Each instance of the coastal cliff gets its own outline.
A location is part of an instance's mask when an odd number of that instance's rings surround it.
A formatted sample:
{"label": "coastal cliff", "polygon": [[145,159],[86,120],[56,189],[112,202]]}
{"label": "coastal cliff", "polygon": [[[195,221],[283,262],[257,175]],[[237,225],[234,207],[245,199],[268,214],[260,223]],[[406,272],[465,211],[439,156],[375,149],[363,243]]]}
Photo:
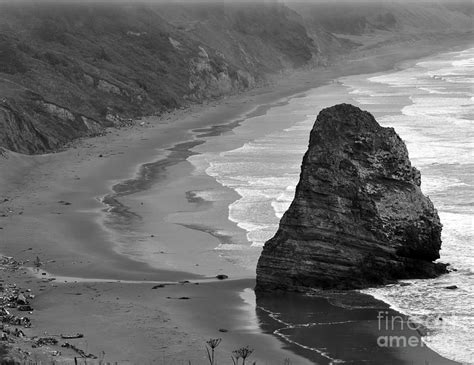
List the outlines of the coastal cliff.
{"label": "coastal cliff", "polygon": [[424,40],[439,44],[440,40],[471,39],[472,19],[469,1],[464,5],[386,4],[377,6],[345,3],[334,8],[333,4],[307,3],[248,2],[232,4],[228,2],[141,2],[134,3],[114,2],[12,2],[0,2],[0,147],[22,153],[35,154],[59,150],[74,139],[100,134],[110,127],[127,127],[141,116],[160,115],[193,105],[235,94],[270,83],[295,69],[314,68],[315,72],[353,57],[364,58],[394,44],[408,44],[412,49],[416,40]]}
{"label": "coastal cliff", "polygon": [[421,177],[419,171],[411,165],[405,144],[392,128],[381,127],[370,113],[348,104],[341,104],[322,110],[319,114],[310,135],[309,147],[303,159],[300,177],[293,202],[282,218],[277,233],[265,245],[257,266],[257,290],[285,290],[304,291],[311,288],[326,289],[346,289],[361,288],[385,283],[399,279],[434,277],[446,271],[446,265],[432,262],[438,258],[441,245],[441,225],[437,212],[432,203],[420,190]]}
{"label": "coastal cliff", "polygon": [[266,83],[268,76],[305,65],[317,58],[315,45],[293,11],[283,5],[257,4],[244,7],[221,4],[194,4],[151,3],[123,4],[119,2],[109,3],[44,2],[32,4],[10,2],[0,5],[0,128],[0,146],[13,151],[32,154],[58,150],[74,139],[103,133],[105,128],[129,126],[139,116],[158,115],[244,91]]}

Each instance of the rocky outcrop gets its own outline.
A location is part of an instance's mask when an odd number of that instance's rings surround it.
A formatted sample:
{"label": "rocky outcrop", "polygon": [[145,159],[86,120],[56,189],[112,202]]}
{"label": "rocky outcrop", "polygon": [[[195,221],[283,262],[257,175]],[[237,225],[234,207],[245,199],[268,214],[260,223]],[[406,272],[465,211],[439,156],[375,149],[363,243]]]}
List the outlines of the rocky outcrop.
{"label": "rocky outcrop", "polygon": [[30,153],[50,147],[45,143],[45,139],[42,134],[38,131],[30,120],[21,116],[16,110],[2,100],[0,103],[0,145],[10,150],[26,153]]}
{"label": "rocky outcrop", "polygon": [[255,86],[255,80],[248,72],[234,69],[227,63],[223,57],[210,58],[204,47],[199,47],[199,51],[198,55],[190,60],[189,72],[190,70],[189,85],[190,93],[187,97],[191,100],[197,101],[217,97],[221,95],[236,93]]}
{"label": "rocky outcrop", "polygon": [[398,279],[433,277],[447,270],[444,264],[432,263],[439,257],[441,225],[437,212],[430,200],[421,193],[420,186],[421,179],[419,171],[411,165],[405,144],[392,128],[381,127],[371,114],[351,105],[341,104],[322,110],[318,116],[311,132],[309,147],[303,159],[300,178],[292,204],[282,218],[277,233],[265,245],[257,266],[257,290],[305,290],[309,288],[329,288],[344,289],[359,288],[382,284]]}
{"label": "rocky outcrop", "polygon": [[69,109],[51,102],[46,101],[37,95],[27,92],[23,98],[23,102],[19,102],[5,98],[0,99],[0,145],[12,151],[24,153],[35,153],[43,151],[58,149],[70,140],[71,135],[78,137],[88,137],[102,134],[104,130],[104,125],[92,118],[74,112]]}

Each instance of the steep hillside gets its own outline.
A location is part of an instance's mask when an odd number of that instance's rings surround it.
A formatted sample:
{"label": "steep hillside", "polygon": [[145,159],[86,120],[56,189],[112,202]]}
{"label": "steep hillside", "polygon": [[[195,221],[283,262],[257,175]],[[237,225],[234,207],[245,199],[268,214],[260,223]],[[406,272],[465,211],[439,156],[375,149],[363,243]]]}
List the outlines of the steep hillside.
{"label": "steep hillside", "polygon": [[[185,12],[173,6],[141,5],[90,5],[70,4],[29,5],[1,4],[0,16],[0,145],[13,150],[28,153],[42,152],[60,147],[64,142],[80,136],[100,133],[103,127],[126,122],[127,118],[142,115],[158,114],[187,104],[238,92],[252,87],[270,73],[286,68],[299,67],[312,59],[314,51],[312,42],[302,25],[289,18],[290,10],[282,6],[256,5],[244,8],[209,6],[187,7]],[[258,17],[267,21],[251,29]]]}
{"label": "steep hillside", "polygon": [[178,29],[183,29],[191,38],[221,52],[225,59],[229,60],[236,66],[258,74],[273,72],[286,68],[300,67],[311,61],[316,51],[313,41],[307,34],[300,16],[282,4],[265,5],[252,3],[246,4],[204,4],[193,5],[189,4],[185,6],[173,4],[159,6],[159,13]]}
{"label": "steep hillside", "polygon": [[234,5],[227,3],[174,4],[78,3],[47,3],[0,3],[0,146],[23,153],[39,153],[57,149],[75,138],[101,133],[108,126],[118,126],[129,123],[129,118],[145,115],[160,114],[189,104],[240,92],[266,81],[269,75],[300,67],[326,65],[339,56],[364,47],[376,47],[413,36],[422,37],[424,33],[458,32],[469,28],[467,10],[457,3],[450,8],[435,6],[426,9],[396,5],[357,7],[348,4],[338,7],[321,4],[291,4],[292,9],[282,4],[265,2],[260,4],[249,3]]}
{"label": "steep hillside", "polygon": [[307,27],[318,26],[330,32],[337,34],[352,34],[359,35],[379,31],[398,31],[407,34],[421,34],[464,31],[472,27],[472,14],[474,6],[472,2],[463,1],[429,2],[382,2],[366,3],[365,2],[325,2],[321,3],[303,2],[291,2],[287,4],[304,18]]}
{"label": "steep hillside", "polygon": [[[454,0],[442,2],[408,2],[398,1],[384,2],[344,1],[288,2],[288,6],[297,12],[303,18],[303,22],[308,33],[314,40],[316,45],[322,54],[330,57],[336,55],[352,44],[354,50],[364,50],[388,45],[395,42],[412,41],[423,39],[436,39],[440,37],[472,32],[473,26],[472,16],[474,8],[474,3],[470,1]],[[328,37],[321,37],[321,35],[330,33],[332,43],[327,43]]]}

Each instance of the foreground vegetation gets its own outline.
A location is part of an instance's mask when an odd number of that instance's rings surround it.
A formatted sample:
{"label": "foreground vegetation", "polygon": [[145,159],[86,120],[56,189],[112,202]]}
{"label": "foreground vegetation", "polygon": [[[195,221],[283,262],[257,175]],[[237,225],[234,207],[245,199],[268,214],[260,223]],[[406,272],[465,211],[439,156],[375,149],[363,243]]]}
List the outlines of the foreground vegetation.
{"label": "foreground vegetation", "polygon": [[[29,360],[16,360],[10,357],[8,345],[0,342],[0,365],[54,365],[65,364],[84,365],[119,365],[121,362],[110,362],[106,361],[105,353],[97,360],[85,358],[75,358],[72,360],[50,360],[50,362]],[[235,350],[229,355],[232,365],[247,365],[245,364],[257,365],[256,361],[251,362],[250,358],[254,351],[250,346],[246,345]],[[218,346],[222,343],[222,338],[212,338],[205,342],[205,348],[209,365],[230,364],[230,362],[222,363],[217,361],[216,356]],[[193,365],[193,362],[189,360],[188,361],[180,360],[170,362],[162,365],[180,364]],[[291,361],[287,358],[282,361],[282,365],[291,365]]]}

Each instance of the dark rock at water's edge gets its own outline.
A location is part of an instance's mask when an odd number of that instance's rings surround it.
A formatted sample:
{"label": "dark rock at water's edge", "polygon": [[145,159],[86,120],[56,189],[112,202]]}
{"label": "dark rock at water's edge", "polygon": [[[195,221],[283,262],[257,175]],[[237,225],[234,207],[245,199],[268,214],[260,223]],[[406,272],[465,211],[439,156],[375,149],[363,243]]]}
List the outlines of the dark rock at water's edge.
{"label": "dark rock at water's edge", "polygon": [[381,127],[370,113],[348,104],[341,104],[322,110],[319,114],[310,135],[309,147],[303,159],[300,177],[292,204],[282,218],[277,234],[265,244],[257,266],[257,290],[279,290],[304,291],[311,288],[334,289],[347,289],[362,288],[387,283],[398,279],[434,277],[446,271],[446,265],[432,262],[438,258],[441,245],[441,225],[437,212],[429,198],[424,196],[420,189],[420,172],[411,165],[405,144],[392,128]]}

